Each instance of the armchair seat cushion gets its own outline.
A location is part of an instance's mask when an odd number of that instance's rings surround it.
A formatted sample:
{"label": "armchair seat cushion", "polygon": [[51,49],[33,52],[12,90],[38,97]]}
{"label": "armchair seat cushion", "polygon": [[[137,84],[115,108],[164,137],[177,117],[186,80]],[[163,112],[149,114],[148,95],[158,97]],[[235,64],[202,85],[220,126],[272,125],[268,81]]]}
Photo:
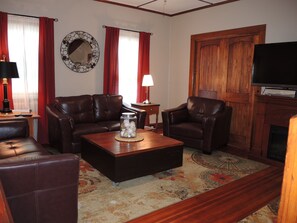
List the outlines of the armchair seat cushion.
{"label": "armchair seat cushion", "polygon": [[201,123],[193,122],[186,122],[182,123],[176,124],[170,126],[170,131],[172,135],[178,135],[182,137],[195,138],[199,139],[203,139],[203,131],[201,125]]}

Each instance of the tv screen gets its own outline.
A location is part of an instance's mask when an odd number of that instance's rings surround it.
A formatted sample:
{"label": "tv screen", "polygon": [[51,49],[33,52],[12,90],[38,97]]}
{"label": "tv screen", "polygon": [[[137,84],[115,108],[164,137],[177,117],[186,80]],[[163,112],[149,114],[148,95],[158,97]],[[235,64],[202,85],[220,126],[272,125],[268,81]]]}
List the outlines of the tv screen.
{"label": "tv screen", "polygon": [[255,45],[254,52],[253,64],[252,75],[252,85],[256,85],[266,87],[274,87],[292,89],[297,89],[297,42],[286,42],[282,43],[261,44]]}

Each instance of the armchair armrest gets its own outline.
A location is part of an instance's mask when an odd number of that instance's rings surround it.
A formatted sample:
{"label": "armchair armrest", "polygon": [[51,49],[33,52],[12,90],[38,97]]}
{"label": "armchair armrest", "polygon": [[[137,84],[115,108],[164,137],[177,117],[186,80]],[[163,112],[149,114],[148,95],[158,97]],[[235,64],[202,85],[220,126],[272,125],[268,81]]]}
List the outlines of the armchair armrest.
{"label": "armchair armrest", "polygon": [[71,145],[72,134],[74,127],[74,121],[72,117],[68,115],[62,114],[59,110],[55,108],[54,104],[48,104],[46,108],[47,113],[48,123],[51,123],[48,125],[49,143],[50,145],[58,147],[62,153],[71,153],[72,143]]}
{"label": "armchair armrest", "polygon": [[29,129],[28,120],[24,119],[11,120],[7,119],[8,120],[0,120],[0,140],[4,140],[14,138],[24,137],[28,137],[29,135]]}
{"label": "armchair armrest", "polygon": [[185,103],[184,103],[179,106],[174,108],[168,109],[162,111],[163,130],[163,134],[166,136],[169,136],[169,126],[172,124],[176,124],[187,120],[188,118],[187,104]]}
{"label": "armchair armrest", "polygon": [[27,158],[28,159],[16,157],[13,159],[5,159],[0,161],[0,177],[11,212],[13,217],[16,222],[77,222],[78,185],[79,169],[79,158],[73,154],[62,154],[60,155],[50,155]]}
{"label": "armchair armrest", "polygon": [[224,145],[228,143],[229,136],[230,132],[231,117],[232,113],[232,108],[228,106],[226,106],[224,110],[217,113],[213,115],[208,116],[204,116],[202,119],[202,123],[204,130],[203,152],[207,153],[211,153],[212,149],[219,147],[220,145]]}
{"label": "armchair armrest", "polygon": [[147,113],[145,110],[140,109],[132,107],[126,104],[123,104],[122,108],[122,112],[131,112],[136,113],[137,119],[137,128],[140,128],[144,129],[145,124],[145,120]]}

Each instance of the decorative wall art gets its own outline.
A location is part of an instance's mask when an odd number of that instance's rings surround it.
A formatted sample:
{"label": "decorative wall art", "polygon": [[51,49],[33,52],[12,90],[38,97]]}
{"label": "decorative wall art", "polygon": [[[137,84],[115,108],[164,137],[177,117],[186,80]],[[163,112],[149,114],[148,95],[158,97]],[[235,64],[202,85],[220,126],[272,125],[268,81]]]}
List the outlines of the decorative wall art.
{"label": "decorative wall art", "polygon": [[61,44],[60,51],[62,60],[66,66],[74,72],[83,73],[87,72],[91,70],[95,67],[99,60],[100,54],[100,49],[98,44],[95,38],[90,34],[83,31],[74,31],[66,35]]}

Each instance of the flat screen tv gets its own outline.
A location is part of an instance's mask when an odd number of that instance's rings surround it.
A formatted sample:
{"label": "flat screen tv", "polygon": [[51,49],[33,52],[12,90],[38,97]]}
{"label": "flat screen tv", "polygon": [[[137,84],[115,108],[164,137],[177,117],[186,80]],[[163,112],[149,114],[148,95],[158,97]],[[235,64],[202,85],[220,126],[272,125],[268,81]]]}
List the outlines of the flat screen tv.
{"label": "flat screen tv", "polygon": [[266,87],[271,87],[285,89],[297,89],[297,42],[284,42],[282,43],[261,44],[255,45],[253,61],[252,78],[252,85],[256,85]]}

